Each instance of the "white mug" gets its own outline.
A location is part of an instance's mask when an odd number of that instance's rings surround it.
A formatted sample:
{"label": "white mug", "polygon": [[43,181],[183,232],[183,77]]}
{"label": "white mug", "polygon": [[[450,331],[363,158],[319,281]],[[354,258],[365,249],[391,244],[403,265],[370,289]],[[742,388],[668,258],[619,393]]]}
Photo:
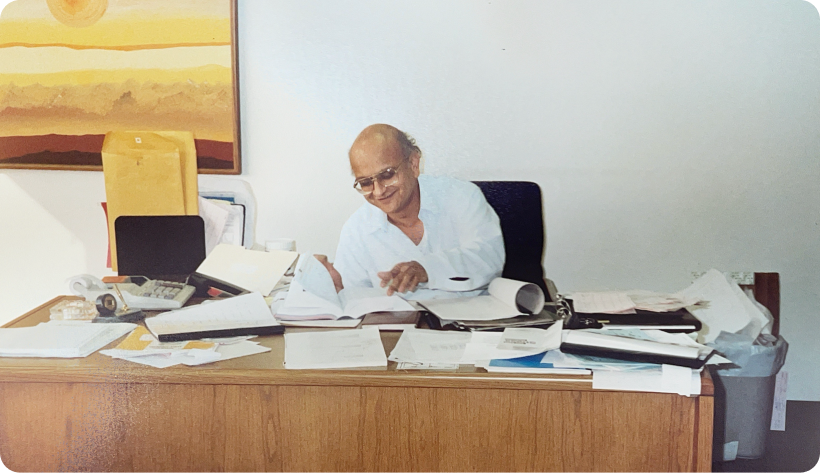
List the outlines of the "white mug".
{"label": "white mug", "polygon": [[282,250],[285,251],[296,251],[296,244],[294,239],[278,238],[279,239],[265,240],[265,247],[266,251]]}

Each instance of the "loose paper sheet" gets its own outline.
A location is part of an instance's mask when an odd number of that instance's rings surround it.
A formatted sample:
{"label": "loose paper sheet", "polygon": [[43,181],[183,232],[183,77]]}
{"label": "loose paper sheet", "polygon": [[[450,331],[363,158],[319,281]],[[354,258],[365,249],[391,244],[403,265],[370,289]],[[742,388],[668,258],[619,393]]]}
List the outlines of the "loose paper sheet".
{"label": "loose paper sheet", "polygon": [[611,292],[577,292],[572,294],[573,306],[575,312],[584,313],[597,313],[620,314],[635,313],[636,306],[626,293],[610,291]]}
{"label": "loose paper sheet", "polygon": [[699,395],[701,385],[699,372],[690,368],[666,365],[655,368],[637,371],[593,371],[593,389],[600,389],[627,391],[660,392],[675,393],[686,396]]}
{"label": "loose paper sheet", "polygon": [[386,367],[387,362],[379,331],[376,327],[366,327],[358,330],[340,330],[320,332],[285,333],[285,358],[284,363],[286,369],[334,369],[368,367]]}
{"label": "loose paper sheet", "polygon": [[[699,298],[708,304],[689,307],[690,312],[702,322],[703,327],[699,334],[698,342],[707,343],[714,341],[722,331],[734,333],[742,329],[750,323],[751,319],[743,304],[724,275],[715,269],[711,269],[687,288],[679,292],[682,297]],[[756,338],[756,333],[752,338]]]}
{"label": "loose paper sheet", "polygon": [[250,291],[260,292],[263,296],[269,294],[296,259],[299,253],[286,251],[273,251],[269,252],[248,250],[240,246],[224,244],[218,244],[198,268],[197,272],[207,276],[213,277]]}
{"label": "loose paper sheet", "polygon": [[210,254],[217,244],[221,242],[223,232],[228,218],[229,212],[227,205],[221,205],[217,201],[213,201],[200,197],[199,200],[199,214],[202,218],[204,222],[205,236],[206,256]]}

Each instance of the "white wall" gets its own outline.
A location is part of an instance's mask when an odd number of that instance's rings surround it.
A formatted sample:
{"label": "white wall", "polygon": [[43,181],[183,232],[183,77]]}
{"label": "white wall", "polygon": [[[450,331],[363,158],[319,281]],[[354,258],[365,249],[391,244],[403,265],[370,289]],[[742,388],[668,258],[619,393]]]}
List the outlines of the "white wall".
{"label": "white wall", "polygon": [[[820,18],[812,5],[794,0],[752,1],[453,1],[239,1],[243,176],[253,186],[258,202],[257,241],[278,237],[295,237],[299,249],[333,254],[341,224],[362,200],[352,189],[345,151],[361,128],[376,121],[390,123],[415,135],[426,156],[426,171],[474,179],[533,180],[543,187],[548,240],[545,266],[561,291],[640,288],[663,291],[679,290],[691,282],[691,272],[710,269],[780,272],[782,289],[782,332],[791,345],[789,399],[820,401],[820,381],[813,366],[820,355],[815,339],[820,331],[820,195],[816,184],[820,178]],[[105,276],[105,225],[99,202],[105,199],[101,173],[0,171],[0,319],[8,320],[66,290],[64,279],[82,271]]]}

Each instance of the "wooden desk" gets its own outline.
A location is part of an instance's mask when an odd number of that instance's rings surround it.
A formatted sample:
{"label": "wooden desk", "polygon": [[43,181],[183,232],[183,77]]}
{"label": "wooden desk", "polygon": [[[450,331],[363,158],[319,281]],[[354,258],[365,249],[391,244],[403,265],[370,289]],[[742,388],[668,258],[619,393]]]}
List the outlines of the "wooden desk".
{"label": "wooden desk", "polygon": [[[711,469],[713,384],[704,376],[702,396],[689,398],[674,394],[592,391],[590,376],[541,376],[490,374],[466,366],[455,372],[396,371],[394,362],[386,370],[290,371],[282,369],[283,336],[261,338],[272,352],[200,366],[155,369],[95,354],[83,359],[0,359],[0,456],[7,467],[16,471],[212,471],[320,470],[395,471],[516,471],[523,470],[640,471],[703,471]],[[62,296],[9,323],[7,327],[29,326],[48,319],[48,308]],[[395,346],[398,334],[385,334],[383,340],[387,353]]]}

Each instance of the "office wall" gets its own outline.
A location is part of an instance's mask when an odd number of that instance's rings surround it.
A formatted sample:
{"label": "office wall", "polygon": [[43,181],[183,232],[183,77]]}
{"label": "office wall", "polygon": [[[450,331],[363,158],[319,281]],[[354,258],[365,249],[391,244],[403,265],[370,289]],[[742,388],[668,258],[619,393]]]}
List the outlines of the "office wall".
{"label": "office wall", "polygon": [[[424,153],[427,172],[473,179],[528,179],[543,188],[547,234],[546,270],[561,291],[645,288],[673,292],[691,283],[691,272],[710,269],[780,272],[782,288],[782,332],[791,345],[786,369],[790,372],[789,399],[820,401],[820,378],[815,373],[820,300],[820,196],[816,184],[820,178],[820,17],[810,4],[793,0],[753,1],[452,1],[301,1],[239,0],[243,176],[253,187],[258,203],[257,241],[279,237],[295,237],[299,249],[333,254],[341,225],[362,200],[353,190],[345,153],[358,131],[375,121],[393,124],[415,135]],[[65,279],[81,271],[104,275],[105,225],[99,202],[105,199],[101,173],[0,171],[0,319],[7,320],[66,290]]]}

